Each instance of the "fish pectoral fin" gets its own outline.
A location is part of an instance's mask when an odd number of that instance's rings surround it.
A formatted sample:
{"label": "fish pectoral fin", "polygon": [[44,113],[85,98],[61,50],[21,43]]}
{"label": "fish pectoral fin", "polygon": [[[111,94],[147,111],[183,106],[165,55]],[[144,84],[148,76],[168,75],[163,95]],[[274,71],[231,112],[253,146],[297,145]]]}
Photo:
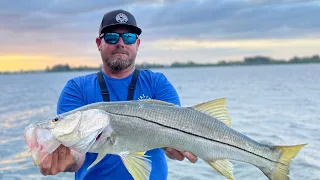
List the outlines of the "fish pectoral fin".
{"label": "fish pectoral fin", "polygon": [[198,111],[209,115],[222,122],[226,125],[230,127],[231,127],[231,120],[228,114],[226,106],[226,98],[221,98],[219,99],[218,99],[202,103],[192,106],[192,108]]}
{"label": "fish pectoral fin", "polygon": [[96,159],[87,169],[90,169],[91,168],[99,162],[100,162],[100,160],[104,158],[105,154],[101,153],[98,153],[98,155]]}
{"label": "fish pectoral fin", "polygon": [[147,158],[148,156],[145,155],[145,152],[136,152],[132,153],[128,152],[123,152],[119,154],[126,168],[135,180],[148,180],[149,178],[152,166],[151,165],[151,160]]}
{"label": "fish pectoral fin", "polygon": [[207,163],[214,169],[224,176],[230,180],[234,180],[233,171],[233,164],[227,159],[223,159],[223,160],[209,161],[204,161]]}

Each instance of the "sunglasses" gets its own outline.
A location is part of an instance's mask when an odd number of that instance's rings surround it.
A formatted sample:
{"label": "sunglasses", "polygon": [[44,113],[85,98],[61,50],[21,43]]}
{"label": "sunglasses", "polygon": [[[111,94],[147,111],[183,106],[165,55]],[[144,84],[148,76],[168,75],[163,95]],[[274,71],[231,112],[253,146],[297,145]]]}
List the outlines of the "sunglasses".
{"label": "sunglasses", "polygon": [[116,44],[119,40],[121,36],[124,44],[134,44],[136,41],[138,37],[138,35],[134,33],[102,33],[100,36],[101,39],[103,37],[106,43],[111,44]]}

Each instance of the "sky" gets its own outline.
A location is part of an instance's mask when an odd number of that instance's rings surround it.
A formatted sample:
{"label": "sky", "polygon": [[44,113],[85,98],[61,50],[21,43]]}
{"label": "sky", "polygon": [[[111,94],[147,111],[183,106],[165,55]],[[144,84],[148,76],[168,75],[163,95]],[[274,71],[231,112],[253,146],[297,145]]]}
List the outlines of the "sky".
{"label": "sky", "polygon": [[266,56],[276,59],[289,59],[295,56],[302,57],[320,54],[320,0],[121,0],[96,0],[92,1],[82,0],[1,0],[0,5],[0,71],[38,70],[58,64],[68,64],[74,67],[85,65],[98,67],[101,63],[100,55],[95,43],[95,39],[98,35],[99,26],[104,13],[116,9],[123,9],[132,13],[136,18],[138,25],[142,30],[140,46],[136,61],[138,63],[146,63],[169,64],[176,62],[216,63],[222,60],[229,61],[241,61],[244,57],[259,56]]}

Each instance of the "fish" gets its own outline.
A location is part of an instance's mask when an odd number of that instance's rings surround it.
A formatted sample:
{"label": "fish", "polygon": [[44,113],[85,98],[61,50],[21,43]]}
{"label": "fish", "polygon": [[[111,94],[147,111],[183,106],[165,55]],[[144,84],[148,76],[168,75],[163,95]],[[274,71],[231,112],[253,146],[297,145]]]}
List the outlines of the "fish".
{"label": "fish", "polygon": [[42,135],[46,141],[39,141],[41,148],[37,147],[32,149],[36,152],[32,157],[37,159],[36,155],[51,153],[58,145],[62,144],[79,153],[91,152],[98,153],[96,160],[87,168],[89,169],[99,162],[107,154],[118,155],[128,171],[135,180],[145,180],[149,179],[152,168],[150,156],[145,154],[150,149],[169,147],[182,151],[192,152],[196,156],[204,161],[213,169],[228,179],[234,180],[233,165],[230,160],[248,163],[260,169],[269,180],[285,180],[289,179],[290,164],[293,159],[307,143],[294,145],[276,145],[260,143],[236,130],[232,127],[231,120],[227,110],[226,98],[219,98],[191,106],[184,107],[163,101],[151,99],[124,101],[100,102],[89,104],[59,115],[44,123],[30,126],[26,128],[25,133],[28,140],[29,147],[35,146],[33,142],[38,140],[34,129],[50,135]]}

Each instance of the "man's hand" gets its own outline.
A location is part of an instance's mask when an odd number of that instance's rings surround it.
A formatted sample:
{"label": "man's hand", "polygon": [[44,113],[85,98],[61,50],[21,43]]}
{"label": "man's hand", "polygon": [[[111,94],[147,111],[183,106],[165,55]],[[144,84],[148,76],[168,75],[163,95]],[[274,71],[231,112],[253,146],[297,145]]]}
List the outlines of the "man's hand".
{"label": "man's hand", "polygon": [[76,168],[74,167],[77,166],[74,155],[71,152],[71,150],[63,145],[60,145],[53,153],[48,155],[40,165],[40,172],[44,175],[54,175],[60,172],[71,170]]}
{"label": "man's hand", "polygon": [[195,163],[196,163],[198,159],[193,153],[189,152],[182,152],[172,148],[166,147],[167,148],[162,148],[167,156],[168,157],[171,159],[176,160],[182,161],[186,157],[190,162]]}

